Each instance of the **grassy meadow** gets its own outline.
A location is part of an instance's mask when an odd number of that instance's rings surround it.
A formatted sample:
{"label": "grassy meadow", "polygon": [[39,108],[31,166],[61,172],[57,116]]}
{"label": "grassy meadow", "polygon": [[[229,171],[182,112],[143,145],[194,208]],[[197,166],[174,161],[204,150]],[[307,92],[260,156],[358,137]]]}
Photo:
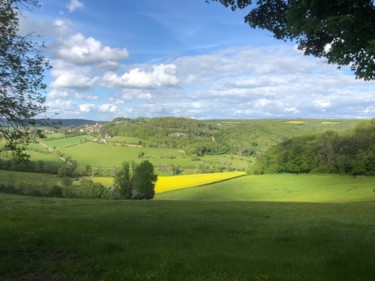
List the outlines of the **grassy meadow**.
{"label": "grassy meadow", "polygon": [[[184,174],[199,173],[200,167],[206,165],[217,165],[232,169],[245,171],[249,165],[249,160],[244,157],[233,155],[206,155],[196,160],[186,154],[185,152],[178,149],[160,148],[138,147],[118,146],[93,142],[78,143],[75,145],[64,144],[64,140],[56,140],[45,142],[48,146],[53,147],[57,146],[64,155],[76,160],[83,165],[90,164],[93,168],[106,169],[113,169],[120,166],[123,161],[132,161],[139,162],[143,160],[149,160],[155,167],[158,173],[162,175],[171,175],[170,167],[176,166],[180,168]],[[79,141],[80,137],[75,140]]]}
{"label": "grassy meadow", "polygon": [[0,194],[0,280],[187,280],[276,280],[280,281],[309,280],[372,281],[375,275],[375,237],[374,202],[347,203],[343,204],[321,203],[243,202],[171,201],[130,201],[76,200],[26,197]]}

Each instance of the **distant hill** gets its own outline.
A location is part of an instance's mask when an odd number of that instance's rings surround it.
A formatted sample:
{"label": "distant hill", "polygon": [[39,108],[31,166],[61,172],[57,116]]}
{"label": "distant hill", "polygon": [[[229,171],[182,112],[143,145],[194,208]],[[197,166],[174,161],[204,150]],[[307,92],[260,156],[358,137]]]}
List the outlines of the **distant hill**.
{"label": "distant hill", "polygon": [[37,119],[37,124],[42,126],[46,125],[46,121],[47,123],[47,125],[59,127],[60,127],[81,126],[87,124],[106,123],[102,121],[89,120],[83,119],[51,119],[47,120],[41,119]]}
{"label": "distant hill", "polygon": [[353,128],[363,121],[355,120],[298,119],[269,119],[247,120],[196,120],[187,118],[165,117],[160,118],[143,119],[145,118],[133,119],[117,118],[110,122],[106,122],[103,126],[101,133],[113,136],[120,136],[136,138],[140,140],[143,146],[167,148],[176,148],[184,150],[187,154],[200,156],[207,155],[217,155],[230,154],[256,157],[263,153],[270,147],[293,137],[315,134],[319,134],[329,131],[341,132]]}

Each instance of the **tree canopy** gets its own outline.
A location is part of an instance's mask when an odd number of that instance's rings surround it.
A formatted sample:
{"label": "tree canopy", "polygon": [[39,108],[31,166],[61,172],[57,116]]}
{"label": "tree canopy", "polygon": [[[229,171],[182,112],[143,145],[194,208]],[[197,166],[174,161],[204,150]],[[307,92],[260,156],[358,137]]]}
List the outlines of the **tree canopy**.
{"label": "tree canopy", "polygon": [[114,178],[114,187],[120,194],[122,199],[153,199],[155,192],[154,190],[157,179],[157,175],[155,174],[153,165],[149,161],[145,160],[138,164],[126,162],[123,162],[121,168],[117,170]]}
{"label": "tree canopy", "polygon": [[7,148],[21,155],[23,144],[28,143],[33,135],[30,129],[35,123],[34,117],[46,111],[46,107],[43,105],[45,98],[43,94],[46,86],[43,82],[44,76],[44,71],[49,68],[49,64],[41,52],[43,44],[33,40],[32,35],[21,35],[19,28],[19,17],[22,16],[21,9],[31,9],[38,6],[38,0],[1,0],[0,3],[0,108],[0,135],[4,137],[7,141]]}
{"label": "tree canopy", "polygon": [[289,40],[296,40],[299,49],[303,51],[305,55],[311,55],[322,58],[326,58],[328,63],[335,64],[342,66],[349,65],[358,79],[375,80],[375,5],[373,0],[338,0],[334,1],[318,0],[260,0],[256,1],[248,0],[206,0],[206,2],[212,1],[220,3],[233,10],[249,8],[250,10],[243,20],[253,28],[259,28],[271,31],[276,39]]}

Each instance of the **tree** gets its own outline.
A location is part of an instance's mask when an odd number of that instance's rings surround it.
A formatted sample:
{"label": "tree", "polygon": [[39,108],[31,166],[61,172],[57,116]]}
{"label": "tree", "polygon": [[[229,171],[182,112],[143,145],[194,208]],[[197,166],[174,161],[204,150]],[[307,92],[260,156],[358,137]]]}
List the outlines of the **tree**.
{"label": "tree", "polygon": [[328,63],[340,66],[350,65],[357,78],[367,80],[375,80],[375,5],[373,0],[340,0],[336,1],[316,0],[260,0],[256,1],[248,0],[205,0],[219,2],[232,10],[250,8],[250,12],[244,17],[244,21],[254,28],[266,29],[272,32],[275,38],[285,40],[297,40],[299,49],[304,51],[305,55],[311,55],[326,58]]}
{"label": "tree", "polygon": [[[20,35],[19,26],[19,18],[21,14],[21,8],[31,9],[38,6],[38,0],[1,0],[0,3],[0,109],[0,134],[6,139],[7,143],[6,148],[12,150],[18,156],[22,156],[25,144],[29,143],[35,134],[30,129],[36,122],[34,117],[46,111],[46,107],[42,105],[46,99],[43,95],[46,86],[43,82],[45,70],[49,69],[49,63],[42,54],[41,51],[43,44],[33,41],[30,35]],[[36,135],[41,136],[40,131],[36,131]]]}
{"label": "tree", "polygon": [[154,172],[154,167],[150,162],[146,160],[135,166],[133,173],[132,182],[132,199],[153,199],[155,193],[154,188],[157,180],[157,176]]}
{"label": "tree", "polygon": [[119,191],[123,199],[131,199],[132,197],[132,176],[131,172],[132,172],[131,166],[134,167],[134,163],[130,164],[129,162],[123,162],[121,167],[118,171],[117,169],[114,179],[114,184],[115,188]]}
{"label": "tree", "polygon": [[57,176],[62,178],[67,177],[72,177],[76,176],[76,170],[78,166],[78,164],[76,160],[73,160],[69,157],[68,157],[63,165],[59,168],[57,172]]}
{"label": "tree", "polygon": [[114,181],[114,185],[115,189],[119,191],[123,199],[152,199],[155,193],[154,190],[155,184],[157,180],[157,176],[154,172],[154,167],[150,162],[146,160],[137,165],[133,163],[126,162],[122,163],[122,165],[120,169],[116,171]]}

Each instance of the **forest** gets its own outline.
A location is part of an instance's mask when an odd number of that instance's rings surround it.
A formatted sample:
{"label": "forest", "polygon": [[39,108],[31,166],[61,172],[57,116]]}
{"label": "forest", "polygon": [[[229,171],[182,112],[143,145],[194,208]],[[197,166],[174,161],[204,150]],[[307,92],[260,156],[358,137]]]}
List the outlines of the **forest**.
{"label": "forest", "polygon": [[319,134],[291,138],[276,145],[271,148],[258,159],[252,170],[257,174],[270,173],[331,173],[361,175],[375,175],[375,119],[361,123],[351,130],[346,131],[341,134],[333,131],[329,131]]}

